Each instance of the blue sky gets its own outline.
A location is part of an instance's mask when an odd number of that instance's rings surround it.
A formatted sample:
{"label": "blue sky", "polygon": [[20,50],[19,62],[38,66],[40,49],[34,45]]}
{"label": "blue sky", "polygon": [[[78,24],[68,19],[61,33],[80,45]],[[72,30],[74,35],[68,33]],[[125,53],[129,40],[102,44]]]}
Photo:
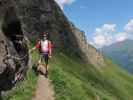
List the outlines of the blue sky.
{"label": "blue sky", "polygon": [[122,41],[133,36],[133,0],[56,0],[63,10],[65,14],[69,19],[71,21],[79,28],[84,31],[85,31],[88,41],[96,47],[101,47],[112,44],[112,43]]}

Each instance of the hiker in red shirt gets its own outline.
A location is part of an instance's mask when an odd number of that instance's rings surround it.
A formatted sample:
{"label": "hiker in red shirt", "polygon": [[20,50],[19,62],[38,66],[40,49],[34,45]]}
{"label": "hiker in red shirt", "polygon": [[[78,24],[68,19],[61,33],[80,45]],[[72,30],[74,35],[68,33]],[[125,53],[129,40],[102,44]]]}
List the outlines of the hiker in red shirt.
{"label": "hiker in red shirt", "polygon": [[48,33],[42,33],[41,35],[41,39],[36,42],[35,47],[29,52],[31,52],[36,49],[39,49],[40,53],[40,59],[38,63],[38,64],[42,64],[44,60],[44,64],[46,69],[45,72],[46,70],[45,74],[47,77],[48,73],[48,62],[50,57],[51,59],[52,55],[52,48],[53,46],[51,42],[48,38]]}

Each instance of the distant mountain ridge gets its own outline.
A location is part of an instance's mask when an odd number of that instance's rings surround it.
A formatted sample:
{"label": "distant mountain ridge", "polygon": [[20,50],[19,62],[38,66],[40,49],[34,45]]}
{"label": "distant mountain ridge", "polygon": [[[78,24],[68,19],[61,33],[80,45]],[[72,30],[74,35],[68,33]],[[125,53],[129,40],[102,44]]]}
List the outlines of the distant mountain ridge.
{"label": "distant mountain ridge", "polygon": [[116,63],[120,65],[125,69],[130,72],[133,73],[133,40],[124,40],[126,41],[116,43],[109,46],[107,46],[103,48],[102,49],[103,54],[109,57]]}

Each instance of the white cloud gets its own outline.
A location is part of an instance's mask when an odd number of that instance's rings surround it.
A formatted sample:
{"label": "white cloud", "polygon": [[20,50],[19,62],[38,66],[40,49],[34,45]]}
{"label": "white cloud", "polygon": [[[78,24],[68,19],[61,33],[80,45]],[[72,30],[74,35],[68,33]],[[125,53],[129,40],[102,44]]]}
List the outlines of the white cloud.
{"label": "white cloud", "polygon": [[61,8],[62,10],[64,7],[64,5],[68,5],[72,4],[75,0],[55,0],[59,5]]}
{"label": "white cloud", "polygon": [[96,35],[98,36],[94,37],[93,41],[94,39],[94,43],[95,45],[100,47],[106,44],[106,40],[105,36],[101,35]]}
{"label": "white cloud", "polygon": [[96,28],[95,34],[108,34],[114,32],[115,32],[116,28],[116,24],[104,24],[102,27],[98,28]]}
{"label": "white cloud", "polygon": [[86,9],[88,7],[83,5],[82,5],[81,4],[80,9]]}
{"label": "white cloud", "polygon": [[128,33],[133,33],[133,19],[131,19],[126,25],[124,28],[124,30]]}
{"label": "white cloud", "polygon": [[126,40],[128,38],[128,34],[124,32],[123,32],[116,34],[115,39],[116,37],[116,42],[120,42]]}
{"label": "white cloud", "polygon": [[102,30],[109,33],[112,32],[114,32],[116,29],[116,24],[105,24],[102,26]]}
{"label": "white cloud", "polygon": [[133,39],[133,33],[132,35],[133,31],[133,19],[131,19],[125,26],[123,30],[123,32],[117,32],[116,28],[116,24],[105,24],[100,27],[95,29],[95,32],[91,42],[91,44],[97,48],[101,48],[101,47],[110,45],[111,44],[116,42],[120,42],[125,40],[128,39]]}
{"label": "white cloud", "polygon": [[113,41],[113,35],[116,30],[116,24],[104,24],[102,27],[98,28],[97,27],[94,34],[96,35],[93,37],[93,41],[92,41],[95,45],[93,46],[97,46],[95,47],[100,48],[106,45],[110,45]]}

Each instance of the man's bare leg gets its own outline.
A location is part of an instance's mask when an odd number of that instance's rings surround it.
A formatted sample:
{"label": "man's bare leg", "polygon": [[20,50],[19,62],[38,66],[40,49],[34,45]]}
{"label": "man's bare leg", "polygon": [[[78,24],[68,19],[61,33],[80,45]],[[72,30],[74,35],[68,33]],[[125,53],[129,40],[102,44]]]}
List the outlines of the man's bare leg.
{"label": "man's bare leg", "polygon": [[45,65],[41,57],[38,61],[37,67],[37,71],[43,74],[45,74],[45,67],[44,69]]}
{"label": "man's bare leg", "polygon": [[38,61],[37,66],[37,70],[38,72],[40,68],[39,68],[41,64],[41,57]]}
{"label": "man's bare leg", "polygon": [[45,74],[47,78],[49,66],[47,65],[49,64],[44,63],[45,65]]}

